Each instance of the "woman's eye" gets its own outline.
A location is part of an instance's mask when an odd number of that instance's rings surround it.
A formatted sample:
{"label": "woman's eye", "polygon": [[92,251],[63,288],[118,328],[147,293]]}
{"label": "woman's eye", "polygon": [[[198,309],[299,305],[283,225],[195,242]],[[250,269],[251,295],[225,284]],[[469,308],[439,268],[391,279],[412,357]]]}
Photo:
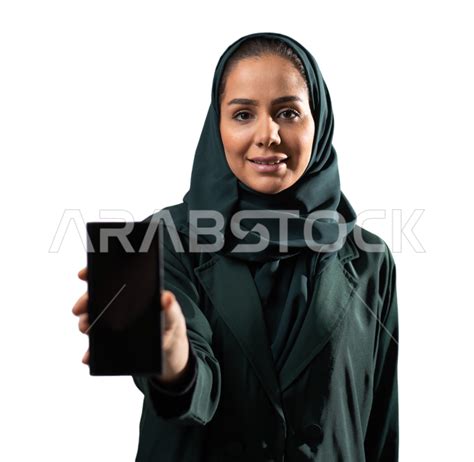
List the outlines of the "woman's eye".
{"label": "woman's eye", "polygon": [[238,117],[243,115],[246,116],[250,116],[250,114],[248,112],[242,111],[238,113],[233,117],[237,120],[243,121],[248,120],[250,119],[246,117],[242,118],[240,118]]}
{"label": "woman's eye", "polygon": [[[291,120],[299,116],[299,113],[292,109],[287,109],[283,111],[278,115],[286,115],[287,116],[283,116],[283,119]],[[251,116],[250,112],[244,111],[239,111],[233,118],[239,121],[246,121],[250,120]]]}
{"label": "woman's eye", "polygon": [[298,116],[300,115],[295,111],[291,109],[286,109],[279,114],[291,114],[295,116],[293,117],[282,117],[285,119],[293,119]]}

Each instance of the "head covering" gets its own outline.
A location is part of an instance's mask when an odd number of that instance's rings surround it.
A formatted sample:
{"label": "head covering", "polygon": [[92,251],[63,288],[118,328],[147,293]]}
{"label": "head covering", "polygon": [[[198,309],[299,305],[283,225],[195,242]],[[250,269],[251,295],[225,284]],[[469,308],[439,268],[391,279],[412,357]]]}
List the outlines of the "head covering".
{"label": "head covering", "polygon": [[[230,257],[260,262],[289,257],[308,247],[304,233],[305,218],[313,212],[324,210],[336,212],[333,219],[320,219],[313,222],[312,229],[314,240],[321,244],[333,244],[350,232],[355,225],[356,215],[352,207],[340,189],[336,152],[332,144],[334,124],[330,96],[318,66],[313,56],[297,41],[283,34],[266,32],[250,34],[240,38],[228,47],[219,60],[214,73],[210,105],[196,151],[193,165],[190,188],[183,198],[189,210],[216,210],[224,217],[224,248],[219,252]],[[253,190],[238,180],[228,166],[219,128],[220,109],[219,104],[219,86],[226,63],[238,47],[246,40],[254,37],[278,38],[294,49],[304,65],[309,85],[309,99],[311,111],[315,122],[315,134],[309,163],[302,177],[290,187],[276,194],[266,194]],[[243,210],[262,210],[298,210],[299,214],[280,212],[274,212],[275,215],[288,220],[288,239],[280,239],[279,220],[266,218],[244,219],[239,224],[247,233],[244,238],[237,238],[230,228],[230,220],[234,213]],[[271,234],[268,246],[261,252],[231,252],[237,244],[256,244],[263,236],[252,230],[257,223],[264,224]],[[201,242],[214,243],[215,237],[200,235]],[[325,252],[322,261],[330,258],[336,252]],[[280,252],[280,244],[289,247]],[[337,220],[341,215],[346,224]],[[216,224],[209,220],[208,226]]]}
{"label": "head covering", "polygon": [[[320,244],[333,244],[353,230],[357,215],[340,189],[336,152],[332,144],[334,124],[330,96],[318,66],[313,56],[297,41],[283,34],[267,32],[246,35],[237,40],[226,49],[219,60],[214,73],[211,101],[196,151],[192,171],[190,188],[183,198],[188,210],[212,210],[220,212],[224,219],[224,246],[218,253],[226,257],[244,260],[251,270],[262,304],[273,354],[278,368],[282,366],[304,319],[316,278],[338,251],[322,252],[311,250],[305,241],[304,226],[306,217],[315,211],[326,210],[336,212],[333,218],[315,220],[312,225],[312,236]],[[238,180],[228,166],[219,128],[219,86],[225,66],[232,54],[244,41],[254,37],[277,38],[289,45],[300,58],[305,68],[308,85],[310,106],[315,123],[315,130],[310,161],[302,177],[290,187],[276,194],[265,194],[252,189]],[[239,225],[248,233],[243,237],[236,237],[230,228],[230,221],[234,213],[244,210],[252,211],[261,210],[278,211],[275,215],[289,220],[287,240],[280,236],[279,220],[259,217],[242,220]],[[269,231],[269,240],[266,248],[258,252],[231,252],[237,244],[256,244],[261,238],[258,227],[252,231],[257,224],[264,224]],[[198,242],[215,243],[215,237],[199,234]],[[204,219],[200,226],[215,226],[214,219],[208,222]],[[186,228],[191,232],[188,213]],[[297,215],[283,210],[298,210]],[[280,245],[288,246],[282,252]],[[341,215],[344,221],[337,220]]]}

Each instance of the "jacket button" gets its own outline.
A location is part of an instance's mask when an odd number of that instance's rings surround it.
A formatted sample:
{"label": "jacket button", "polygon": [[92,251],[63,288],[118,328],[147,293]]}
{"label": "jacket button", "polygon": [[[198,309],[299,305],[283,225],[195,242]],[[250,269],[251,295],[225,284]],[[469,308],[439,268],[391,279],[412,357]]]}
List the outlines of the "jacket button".
{"label": "jacket button", "polygon": [[320,442],[322,439],[323,433],[322,428],[318,425],[313,423],[306,426],[303,431],[303,436],[305,441],[309,446],[313,446]]}
{"label": "jacket button", "polygon": [[262,446],[264,457],[265,462],[275,462],[273,453],[270,448],[266,442],[267,441],[262,441]]}
{"label": "jacket button", "polygon": [[227,443],[225,447],[225,451],[227,455],[236,457],[242,455],[244,451],[243,445],[241,442],[237,441],[232,441],[228,443]]}

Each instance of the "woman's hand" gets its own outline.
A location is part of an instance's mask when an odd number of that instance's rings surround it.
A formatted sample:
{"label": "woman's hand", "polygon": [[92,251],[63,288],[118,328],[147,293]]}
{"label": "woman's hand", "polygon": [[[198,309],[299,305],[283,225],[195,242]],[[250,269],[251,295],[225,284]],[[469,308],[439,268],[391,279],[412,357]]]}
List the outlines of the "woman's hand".
{"label": "woman's hand", "polygon": [[[85,333],[89,327],[88,310],[88,291],[86,291],[76,302],[72,309],[73,314],[79,316],[78,326],[81,332]],[[79,271],[78,276],[81,280],[87,281],[87,266]],[[81,359],[84,364],[89,364],[89,348]]]}
{"label": "woman's hand", "polygon": [[180,306],[174,295],[171,291],[164,290],[161,297],[161,303],[163,308],[165,321],[163,331],[162,346],[164,357],[163,371],[161,375],[155,376],[158,381],[164,383],[171,383],[176,381],[184,374],[189,358],[189,346],[185,319]]}
{"label": "woman's hand", "polygon": [[[164,321],[162,344],[164,358],[163,371],[161,375],[155,376],[158,381],[164,383],[171,383],[179,379],[184,373],[189,357],[189,346],[186,327],[186,322],[180,306],[172,292],[164,289],[161,298],[161,302],[164,313]],[[88,291],[86,291],[76,302],[72,309],[73,314],[79,317],[78,326],[80,331],[86,334],[90,325],[88,317]],[[79,271],[78,276],[81,280],[87,281],[87,266]],[[89,351],[88,349],[81,360],[85,364],[89,364]]]}

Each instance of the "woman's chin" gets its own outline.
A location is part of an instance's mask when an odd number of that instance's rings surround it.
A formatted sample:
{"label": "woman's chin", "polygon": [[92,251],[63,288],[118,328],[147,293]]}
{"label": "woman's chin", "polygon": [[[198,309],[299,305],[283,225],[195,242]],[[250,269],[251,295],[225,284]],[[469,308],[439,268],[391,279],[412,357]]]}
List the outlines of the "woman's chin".
{"label": "woman's chin", "polygon": [[279,178],[261,178],[257,180],[243,181],[247,186],[255,191],[260,193],[273,195],[280,192],[288,187],[287,182]]}

